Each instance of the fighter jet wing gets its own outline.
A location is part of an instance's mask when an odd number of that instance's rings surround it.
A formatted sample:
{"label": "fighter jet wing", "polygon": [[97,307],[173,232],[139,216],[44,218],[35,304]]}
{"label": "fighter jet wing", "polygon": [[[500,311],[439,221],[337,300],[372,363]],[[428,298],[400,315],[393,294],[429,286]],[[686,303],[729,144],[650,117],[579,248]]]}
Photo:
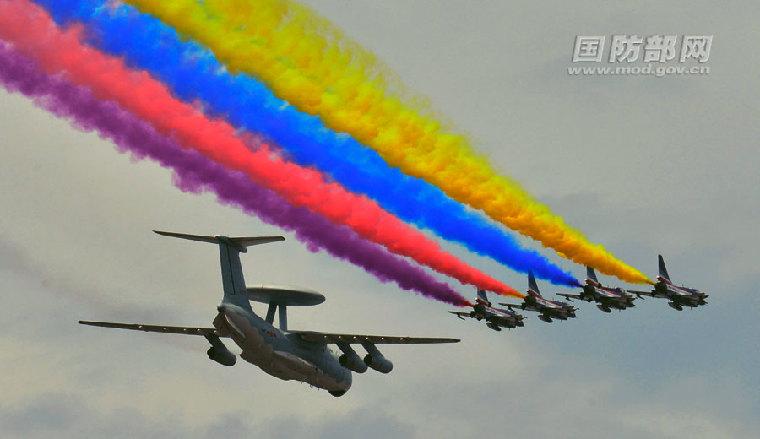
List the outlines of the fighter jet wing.
{"label": "fighter jet wing", "polygon": [[289,331],[297,335],[303,340],[309,342],[319,342],[327,344],[336,344],[340,343],[351,344],[360,344],[364,343],[379,344],[427,344],[456,343],[460,341],[459,339],[445,338],[432,338],[410,337],[388,336],[365,335],[343,334],[325,333],[310,331]]}
{"label": "fighter jet wing", "polygon": [[542,312],[539,310],[532,306],[527,306],[523,307],[521,304],[503,303],[500,302],[499,305],[504,306],[505,306],[510,310],[512,311],[519,310],[535,312]]}
{"label": "fighter jet wing", "polygon": [[146,332],[169,333],[177,334],[198,335],[204,336],[213,335],[220,336],[217,332],[215,328],[181,327],[158,325],[151,325],[124,323],[107,322],[79,321],[80,324],[99,327],[125,329],[142,331]]}
{"label": "fighter jet wing", "polygon": [[627,292],[634,294],[640,297],[641,296],[646,296],[655,297],[654,292],[652,291],[643,291],[631,290],[627,290]]}
{"label": "fighter jet wing", "polygon": [[582,296],[580,295],[569,294],[561,293],[557,293],[557,295],[562,296],[566,298],[571,300],[574,299],[582,300]]}
{"label": "fighter jet wing", "polygon": [[464,317],[471,317],[470,312],[452,311],[448,311],[451,313],[455,315],[459,318],[464,320]]}

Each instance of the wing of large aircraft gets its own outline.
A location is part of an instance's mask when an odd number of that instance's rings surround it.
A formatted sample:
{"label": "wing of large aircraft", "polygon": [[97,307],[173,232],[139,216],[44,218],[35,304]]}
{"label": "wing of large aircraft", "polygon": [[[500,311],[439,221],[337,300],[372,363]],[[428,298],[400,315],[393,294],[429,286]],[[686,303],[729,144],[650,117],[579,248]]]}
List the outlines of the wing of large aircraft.
{"label": "wing of large aircraft", "polygon": [[365,335],[345,334],[325,333],[310,331],[289,331],[292,333],[298,335],[303,341],[328,344],[336,344],[340,343],[349,344],[360,344],[364,343],[379,344],[429,344],[456,343],[460,341],[459,339],[445,338],[433,338],[411,337]]}
{"label": "wing of large aircraft", "polygon": [[215,328],[181,327],[158,325],[152,325],[125,323],[109,322],[79,321],[80,324],[99,327],[124,329],[141,331],[145,332],[168,333],[176,334],[199,335],[204,336],[213,335],[220,336],[217,332]]}

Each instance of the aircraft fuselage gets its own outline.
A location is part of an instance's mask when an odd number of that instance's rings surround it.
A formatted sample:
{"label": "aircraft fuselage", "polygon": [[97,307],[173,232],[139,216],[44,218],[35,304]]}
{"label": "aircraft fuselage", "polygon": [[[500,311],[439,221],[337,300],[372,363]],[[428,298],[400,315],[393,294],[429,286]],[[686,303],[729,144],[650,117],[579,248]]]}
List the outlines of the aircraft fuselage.
{"label": "aircraft fuselage", "polygon": [[592,282],[587,280],[587,282],[584,286],[581,295],[583,299],[590,302],[593,301],[598,303],[604,308],[613,308],[621,310],[635,306],[633,302],[634,297],[630,296],[621,289],[610,288]]}
{"label": "aircraft fuselage", "polygon": [[517,313],[509,312],[493,308],[491,308],[489,313],[486,318],[490,322],[500,327],[513,328],[520,327],[524,326],[522,319]]}
{"label": "aircraft fuselage", "polygon": [[547,300],[538,293],[532,290],[529,290],[522,303],[520,309],[537,312],[541,314],[540,318],[546,322],[550,322],[552,318],[563,320],[575,317],[575,312],[573,308],[566,304],[561,302]]}
{"label": "aircraft fuselage", "polygon": [[268,374],[283,380],[294,380],[304,382],[316,387],[335,393],[344,393],[351,387],[352,379],[351,371],[340,365],[337,356],[329,350],[325,344],[308,342],[302,340],[296,335],[275,327],[254,313],[233,304],[223,303],[218,307],[219,313],[214,320],[214,326],[220,334],[229,336],[242,351],[241,358],[258,367]]}
{"label": "aircraft fuselage", "polygon": [[658,276],[657,281],[653,289],[653,296],[669,299],[675,305],[674,308],[678,309],[678,306],[686,306],[695,307],[706,304],[705,300],[707,295],[695,289],[674,285],[671,281],[665,278]]}

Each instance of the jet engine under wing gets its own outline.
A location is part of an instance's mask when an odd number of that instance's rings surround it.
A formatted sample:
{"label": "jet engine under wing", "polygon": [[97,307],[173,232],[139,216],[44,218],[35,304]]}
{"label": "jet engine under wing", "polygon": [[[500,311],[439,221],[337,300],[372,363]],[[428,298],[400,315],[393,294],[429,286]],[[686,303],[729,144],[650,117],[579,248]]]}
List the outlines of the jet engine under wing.
{"label": "jet engine under wing", "polygon": [[124,323],[107,322],[79,321],[80,324],[99,327],[125,329],[142,331],[147,332],[166,333],[181,334],[206,336],[211,335],[215,335],[221,337],[218,333],[215,328],[180,327],[157,325],[151,325]]}
{"label": "jet engine under wing", "polygon": [[405,337],[393,336],[360,335],[350,334],[323,333],[311,331],[289,331],[292,333],[298,335],[303,341],[328,344],[361,344],[365,343],[378,344],[430,344],[453,343],[458,343],[461,339],[443,338]]}

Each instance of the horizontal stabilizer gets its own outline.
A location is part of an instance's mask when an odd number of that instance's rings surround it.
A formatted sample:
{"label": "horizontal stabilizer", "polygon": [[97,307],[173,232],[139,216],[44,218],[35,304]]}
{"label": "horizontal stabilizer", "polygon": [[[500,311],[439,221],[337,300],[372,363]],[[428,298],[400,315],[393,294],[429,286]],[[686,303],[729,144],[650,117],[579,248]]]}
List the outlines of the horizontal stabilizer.
{"label": "horizontal stabilizer", "polygon": [[194,241],[207,242],[217,244],[221,242],[225,242],[239,248],[240,251],[245,252],[248,246],[263,244],[285,240],[284,236],[267,236],[245,237],[231,237],[219,236],[197,235],[185,234],[165,231],[153,230],[157,235],[172,237]]}

